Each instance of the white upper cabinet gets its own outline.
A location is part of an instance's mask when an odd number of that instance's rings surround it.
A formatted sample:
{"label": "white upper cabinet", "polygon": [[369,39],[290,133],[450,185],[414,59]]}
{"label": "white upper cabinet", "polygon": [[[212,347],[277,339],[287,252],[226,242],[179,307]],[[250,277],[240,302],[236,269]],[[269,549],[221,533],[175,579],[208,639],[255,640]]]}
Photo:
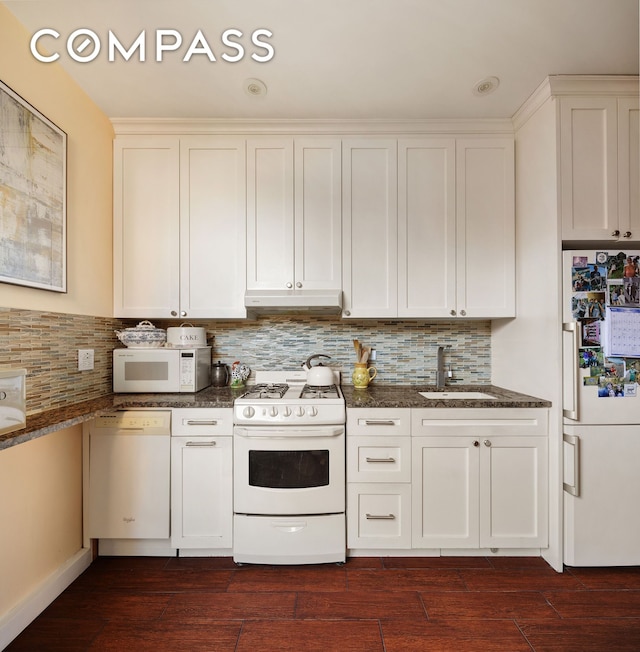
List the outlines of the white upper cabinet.
{"label": "white upper cabinet", "polygon": [[590,95],[585,97],[569,96],[560,98],[560,205],[563,241],[612,241],[627,242],[640,240],[639,186],[638,157],[639,146],[638,127],[638,98],[617,98],[610,95]]}
{"label": "white upper cabinet", "polygon": [[179,138],[167,136],[123,136],[115,139],[114,150],[114,316],[119,317],[170,317],[171,310],[178,311],[180,298],[179,273]]}
{"label": "white upper cabinet", "polygon": [[244,244],[246,238],[245,227],[245,142],[242,138],[219,136],[192,136],[181,139],[180,192],[180,301],[181,316],[193,318],[239,318],[247,316],[244,306],[245,272]]}
{"label": "white upper cabinet", "polygon": [[247,289],[341,289],[341,181],[340,140],[333,138],[250,138],[247,143]]}
{"label": "white upper cabinet", "polygon": [[401,139],[398,143],[398,317],[448,318],[456,305],[456,265],[455,162],[456,148],[454,139],[417,138],[413,139]]}
{"label": "white upper cabinet", "polygon": [[119,317],[177,318],[236,318],[246,316],[243,301],[244,286],[245,194],[245,146],[243,138],[210,136],[200,137],[142,136],[123,136],[116,139],[114,147],[114,316]]}
{"label": "white upper cabinet", "polygon": [[371,137],[367,138],[343,140],[343,278],[344,303],[343,316],[355,318],[397,317],[397,140]]}
{"label": "white upper cabinet", "polygon": [[471,318],[502,318],[515,316],[515,250],[514,145],[512,138],[459,139],[456,144],[456,305],[451,308],[450,315]]}

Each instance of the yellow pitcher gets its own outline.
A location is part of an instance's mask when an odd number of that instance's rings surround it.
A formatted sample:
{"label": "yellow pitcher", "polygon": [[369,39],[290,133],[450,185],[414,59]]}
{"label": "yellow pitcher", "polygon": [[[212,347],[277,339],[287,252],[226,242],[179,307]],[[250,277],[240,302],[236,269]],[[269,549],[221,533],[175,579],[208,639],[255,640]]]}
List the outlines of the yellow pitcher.
{"label": "yellow pitcher", "polygon": [[355,363],[355,368],[352,375],[353,386],[357,389],[366,389],[371,381],[376,377],[377,371],[375,367],[371,367],[367,368],[367,363]]}

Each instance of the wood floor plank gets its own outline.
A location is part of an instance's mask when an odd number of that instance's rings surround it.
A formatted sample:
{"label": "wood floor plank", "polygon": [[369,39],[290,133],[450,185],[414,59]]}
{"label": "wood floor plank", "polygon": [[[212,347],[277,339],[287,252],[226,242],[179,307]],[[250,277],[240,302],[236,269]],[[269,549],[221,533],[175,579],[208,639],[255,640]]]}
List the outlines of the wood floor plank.
{"label": "wood floor plank", "polygon": [[240,635],[236,652],[384,652],[378,621],[314,621],[288,621],[246,622]]}
{"label": "wood floor plank", "polygon": [[385,652],[531,652],[531,648],[514,622],[506,620],[485,620],[457,622],[459,621],[431,621],[425,622],[405,621],[382,621],[382,630]]}
{"label": "wood floor plank", "polygon": [[427,618],[418,594],[412,591],[408,592],[397,591],[389,592],[369,591],[365,592],[353,591],[340,592],[317,593],[303,592],[298,594],[295,616],[299,619],[350,619],[410,619],[422,620]]}
{"label": "wood floor plank", "polygon": [[582,619],[562,619],[558,621],[532,622],[519,623],[522,632],[536,652],[637,652],[640,648],[640,619],[635,618],[623,619],[586,620]]}
{"label": "wood floor plank", "polygon": [[405,591],[409,590],[416,591],[441,590],[465,590],[465,586],[456,570],[428,569],[389,569],[381,571],[357,570],[347,572],[348,589],[354,591]]}
{"label": "wood floor plank", "polygon": [[275,568],[253,567],[246,567],[234,573],[227,590],[231,592],[239,591],[258,592],[265,591],[270,592],[303,591],[344,591],[346,587],[346,571],[343,567],[330,565],[317,567],[298,567],[284,566]]}
{"label": "wood floor plank", "polygon": [[[625,590],[621,591],[601,590],[590,590],[575,592],[550,592],[545,594],[546,598],[562,618],[640,618],[640,590]],[[637,644],[640,650],[640,639]]]}
{"label": "wood floor plank", "polygon": [[497,570],[459,570],[460,575],[466,587],[471,591],[519,591],[576,590],[584,590],[584,585],[572,575],[565,573],[558,573],[550,568],[544,569],[519,569]]}
{"label": "wood floor plank", "polygon": [[128,625],[121,623],[111,623],[106,625],[87,649],[91,652],[123,652],[127,651],[144,652],[235,652],[241,626],[239,622],[213,622],[204,624],[156,622]]}
{"label": "wood floor plank", "polygon": [[216,620],[293,619],[296,602],[296,594],[292,592],[284,593],[267,592],[253,593],[235,593],[221,592],[219,593],[180,593],[173,595],[162,617],[163,620],[178,620],[182,622],[189,620]]}
{"label": "wood floor plank", "polygon": [[542,593],[533,591],[509,592],[484,591],[480,592],[464,591],[466,592],[429,592],[420,594],[429,620],[480,619],[559,619],[558,615]]}
{"label": "wood floor plank", "polygon": [[123,590],[108,590],[83,593],[75,592],[64,592],[45,610],[44,615],[48,618],[68,618],[72,613],[75,618],[92,619],[127,620],[143,621],[148,620],[157,620],[164,612],[169,602],[171,594],[165,593],[133,593]]}
{"label": "wood floor plank", "polygon": [[640,567],[619,567],[615,568],[568,568],[566,574],[571,575],[581,582],[586,588],[593,589],[636,589],[640,590]]}
{"label": "wood floor plank", "polygon": [[222,591],[226,590],[233,575],[234,571],[226,570],[203,570],[199,571],[175,570],[153,570],[146,572],[134,570],[135,571],[114,571],[111,575],[110,587],[114,589],[127,590],[137,592],[165,592],[204,591]]}
{"label": "wood floor plank", "polygon": [[68,617],[64,619],[56,618],[52,619],[41,615],[20,634],[5,648],[5,652],[85,652],[93,641],[105,626],[106,622],[103,618],[94,620],[85,618],[76,618]]}
{"label": "wood floor plank", "polygon": [[493,567],[486,557],[478,556],[480,557],[467,556],[469,557],[390,557],[384,559],[384,567],[388,569],[414,569],[419,568],[442,569],[466,569],[470,568],[481,569],[490,569]]}

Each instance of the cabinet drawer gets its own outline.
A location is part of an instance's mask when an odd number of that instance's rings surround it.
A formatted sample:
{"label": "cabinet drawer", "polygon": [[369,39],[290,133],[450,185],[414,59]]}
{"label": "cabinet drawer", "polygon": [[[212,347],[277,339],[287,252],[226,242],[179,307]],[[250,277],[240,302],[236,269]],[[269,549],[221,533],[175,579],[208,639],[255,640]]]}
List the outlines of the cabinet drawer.
{"label": "cabinet drawer", "polygon": [[420,408],[412,410],[411,432],[413,437],[428,436],[467,436],[476,437],[496,435],[547,435],[548,410],[544,408],[533,409],[529,408]]}
{"label": "cabinet drawer", "polygon": [[349,437],[347,441],[347,482],[411,482],[411,439],[407,437]]}
{"label": "cabinet drawer", "polygon": [[351,548],[411,548],[411,488],[409,484],[359,484],[348,484],[347,493],[347,545]]}
{"label": "cabinet drawer", "polygon": [[364,408],[348,408],[347,413],[347,435],[382,435],[411,436],[411,410],[407,408],[393,408],[389,409],[381,408],[372,409]]}
{"label": "cabinet drawer", "polygon": [[233,426],[233,408],[178,408],[172,410],[172,424],[171,429],[172,435],[206,436],[213,435],[231,435]]}

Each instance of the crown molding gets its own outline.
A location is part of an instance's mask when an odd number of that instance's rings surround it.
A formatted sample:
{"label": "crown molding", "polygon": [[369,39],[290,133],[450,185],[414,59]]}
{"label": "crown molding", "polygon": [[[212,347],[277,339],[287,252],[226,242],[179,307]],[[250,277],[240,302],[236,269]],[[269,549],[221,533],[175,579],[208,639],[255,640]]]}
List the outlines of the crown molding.
{"label": "crown molding", "polygon": [[512,119],[514,131],[518,131],[537,110],[550,99],[557,97],[579,96],[583,97],[608,95],[618,97],[639,97],[639,76],[629,75],[551,75],[544,79],[514,115]]}
{"label": "crown molding", "polygon": [[502,135],[513,136],[513,127],[510,119],[447,119],[403,120],[359,120],[267,119],[263,120],[241,119],[114,118],[110,119],[116,135],[328,135],[385,135],[389,136],[408,135]]}

